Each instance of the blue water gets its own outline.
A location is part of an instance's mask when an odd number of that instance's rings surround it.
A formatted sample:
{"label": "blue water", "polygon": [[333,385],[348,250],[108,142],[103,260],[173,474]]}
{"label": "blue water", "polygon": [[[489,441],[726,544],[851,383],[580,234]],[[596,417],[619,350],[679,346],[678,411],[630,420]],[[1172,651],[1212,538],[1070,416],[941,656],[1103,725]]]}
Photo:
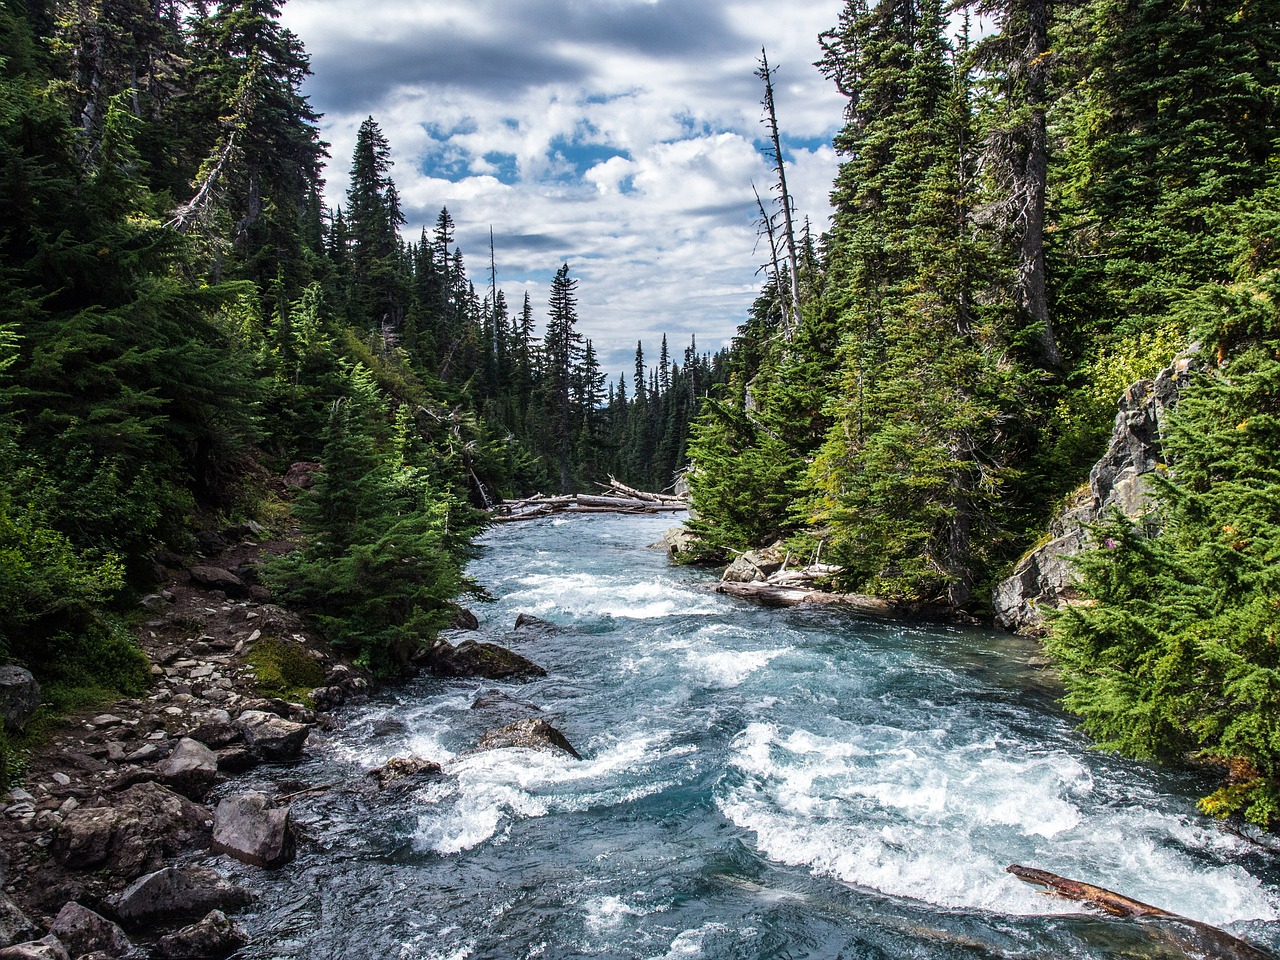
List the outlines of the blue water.
{"label": "blue water", "polygon": [[[477,609],[485,638],[508,644],[548,669],[548,677],[522,684],[424,678],[343,712],[338,730],[313,738],[302,767],[256,773],[257,785],[283,794],[315,784],[331,787],[293,805],[303,840],[297,862],[273,873],[218,861],[260,894],[244,921],[255,937],[244,958],[795,958],[1176,957],[1186,955],[1166,926],[1094,917],[1014,879],[1004,868],[1016,862],[1105,886],[1273,948],[1280,947],[1280,871],[1270,855],[1194,812],[1205,782],[1096,753],[1058,709],[1035,643],[989,631],[879,621],[824,609],[767,610],[711,593],[707,573],[670,566],[663,552],[649,549],[671,519],[583,516],[509,525],[487,534],[470,574],[498,599]],[[584,758],[516,749],[468,753],[486,730],[531,713],[533,706],[472,710],[478,691],[499,691],[534,706],[569,738]],[[376,793],[363,772],[406,753],[441,761],[448,776],[420,787]],[[558,634],[509,634],[520,611],[560,625]]]}

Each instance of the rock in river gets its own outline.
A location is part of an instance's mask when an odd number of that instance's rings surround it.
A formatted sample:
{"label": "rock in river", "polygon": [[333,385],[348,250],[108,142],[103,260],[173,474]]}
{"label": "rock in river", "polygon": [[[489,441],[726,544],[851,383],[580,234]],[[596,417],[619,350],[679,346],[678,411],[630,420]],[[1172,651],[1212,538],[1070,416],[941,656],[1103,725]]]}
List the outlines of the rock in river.
{"label": "rock in river", "polygon": [[493,679],[524,678],[545,676],[547,672],[543,668],[514,652],[497,644],[467,640],[455,646],[441,639],[419,652],[415,657],[415,662],[437,676],[478,677]]}
{"label": "rock in river", "polygon": [[527,718],[515,722],[485,734],[477,746],[477,750],[486,750],[516,747],[544,750],[558,750],[568,753],[576,759],[581,759],[580,755],[564,735],[545,720],[539,719]]}
{"label": "rock in river", "polygon": [[224,798],[215,809],[212,845],[214,851],[227,854],[243,862],[266,868],[278,867],[289,861],[294,854],[294,840],[290,822],[290,810],[289,806],[277,807],[269,797],[259,791]]}

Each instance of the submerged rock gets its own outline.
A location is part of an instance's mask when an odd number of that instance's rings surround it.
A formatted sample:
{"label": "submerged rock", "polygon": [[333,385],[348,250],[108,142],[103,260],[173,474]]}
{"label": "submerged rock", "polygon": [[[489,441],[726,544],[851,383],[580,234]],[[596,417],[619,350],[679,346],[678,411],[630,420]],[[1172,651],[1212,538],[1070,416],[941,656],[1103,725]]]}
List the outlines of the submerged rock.
{"label": "submerged rock", "polygon": [[244,930],[219,910],[212,910],[199,922],[161,938],[156,945],[156,951],[159,956],[168,960],[220,960],[229,956],[249,941]]}
{"label": "submerged rock", "polygon": [[478,751],[516,747],[544,750],[557,750],[567,753],[576,759],[582,759],[578,752],[561,732],[543,719],[526,718],[489,732],[483,736],[477,746]]}
{"label": "submerged rock", "polygon": [[439,763],[414,756],[393,758],[382,767],[369,771],[368,776],[374,779],[380,790],[392,785],[436,777],[442,775],[442,768]]}
{"label": "submerged rock", "polygon": [[514,625],[513,630],[517,632],[555,634],[560,632],[559,625],[533,615],[521,612],[517,615]]}
{"label": "submerged rock", "polygon": [[546,676],[545,669],[514,652],[497,644],[467,640],[456,647],[441,638],[414,656],[414,662],[435,675],[458,677],[479,677],[491,679],[524,678]]}
{"label": "submerged rock", "polygon": [[212,850],[227,854],[245,863],[266,868],[277,868],[292,859],[294,852],[294,839],[290,823],[290,806],[278,807],[263,793],[252,792],[224,798],[215,809],[212,839]]}

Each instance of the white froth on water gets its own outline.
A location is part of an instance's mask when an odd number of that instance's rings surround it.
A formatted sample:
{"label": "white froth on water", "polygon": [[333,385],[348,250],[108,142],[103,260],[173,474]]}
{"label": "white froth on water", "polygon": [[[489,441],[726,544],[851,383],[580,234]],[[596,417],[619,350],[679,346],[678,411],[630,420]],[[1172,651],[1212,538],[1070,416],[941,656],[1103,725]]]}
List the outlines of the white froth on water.
{"label": "white froth on water", "polygon": [[1186,851],[1206,847],[1210,830],[1139,806],[1094,808],[1087,817],[1079,804],[1093,793],[1093,778],[1079,760],[1061,751],[1036,752],[991,740],[958,746],[936,732],[864,727],[856,732],[863,744],[798,729],[785,734],[773,723],[750,723],[734,743],[731,764],[745,776],[718,799],[720,810],[734,823],[756,834],[758,846],[769,857],[862,887],[951,907],[975,907],[1010,913],[1034,914],[1070,911],[1073,906],[1043,896],[1004,871],[1017,861],[1102,885],[1106,877],[1125,877],[1124,893],[1205,922],[1223,924],[1245,919],[1276,920],[1280,906],[1273,894],[1240,866],[1208,865]]}
{"label": "white froth on water", "polygon": [[665,790],[673,781],[646,775],[649,769],[666,759],[694,752],[692,746],[663,747],[671,732],[667,731],[645,736],[626,737],[584,760],[576,760],[564,753],[524,748],[506,748],[461,755],[447,766],[448,780],[421,788],[416,795],[421,805],[414,839],[419,846],[445,855],[467,850],[498,836],[515,820],[624,804]]}
{"label": "white froth on water", "polygon": [[520,577],[507,592],[504,603],[507,607],[529,611],[541,616],[560,614],[571,616],[610,617],[634,620],[650,620],[682,615],[709,615],[721,609],[713,595],[682,588],[656,577],[638,581],[631,577],[584,573],[567,575],[561,574],[533,574]]}
{"label": "white froth on water", "polygon": [[704,956],[704,945],[709,936],[726,934],[729,928],[720,923],[710,922],[698,928],[683,931],[674,939],[666,952],[653,960],[693,960]]}

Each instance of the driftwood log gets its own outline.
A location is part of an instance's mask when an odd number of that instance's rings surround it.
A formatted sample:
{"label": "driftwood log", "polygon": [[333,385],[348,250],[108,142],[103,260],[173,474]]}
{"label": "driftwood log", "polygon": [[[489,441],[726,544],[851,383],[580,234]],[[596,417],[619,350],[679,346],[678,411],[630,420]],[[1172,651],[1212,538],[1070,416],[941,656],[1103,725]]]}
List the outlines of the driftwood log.
{"label": "driftwood log", "polygon": [[1006,870],[1026,882],[1046,888],[1047,893],[1089,905],[1110,915],[1129,919],[1154,921],[1153,932],[1191,957],[1211,957],[1226,960],[1277,960],[1274,956],[1214,926],[1184,917],[1095,885],[1063,877],[1044,870],[1011,864]]}
{"label": "driftwood log", "polygon": [[688,503],[681,498],[636,490],[611,478],[611,485],[596,484],[606,490],[607,494],[576,494],[555,496],[535,495],[526,499],[505,501],[491,510],[490,517],[493,522],[502,523],[538,519],[562,513],[609,513],[650,514],[688,510]]}

